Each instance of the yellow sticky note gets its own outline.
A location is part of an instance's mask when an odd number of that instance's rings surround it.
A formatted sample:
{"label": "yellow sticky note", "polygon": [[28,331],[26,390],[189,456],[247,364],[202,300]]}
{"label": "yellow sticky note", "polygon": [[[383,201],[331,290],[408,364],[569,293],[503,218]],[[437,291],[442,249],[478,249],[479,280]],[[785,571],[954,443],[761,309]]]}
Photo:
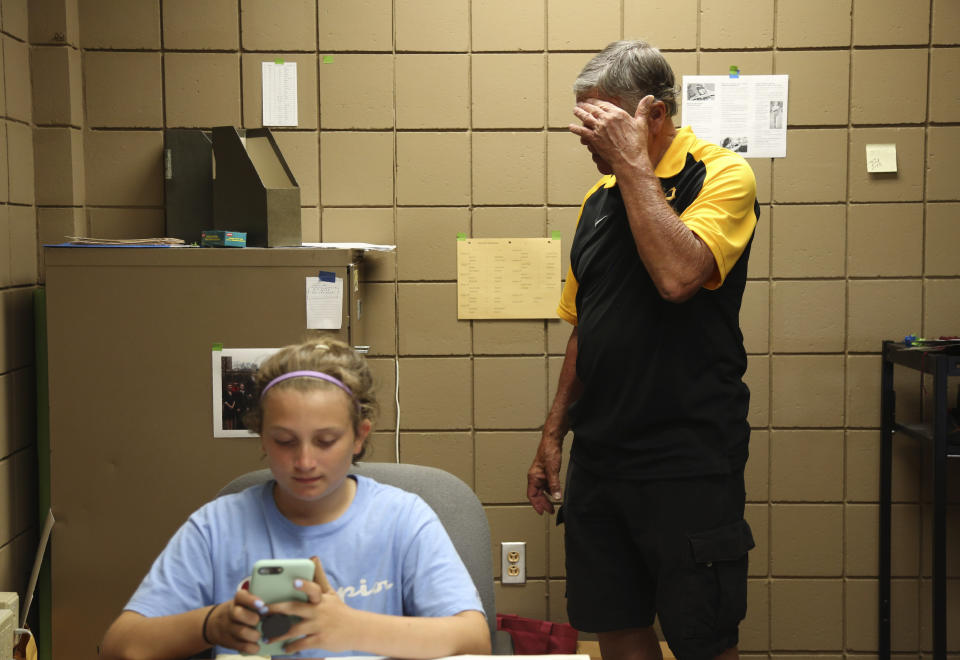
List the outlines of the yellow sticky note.
{"label": "yellow sticky note", "polygon": [[867,171],[870,173],[882,173],[897,172],[897,163],[896,144],[866,144],[866,151]]}

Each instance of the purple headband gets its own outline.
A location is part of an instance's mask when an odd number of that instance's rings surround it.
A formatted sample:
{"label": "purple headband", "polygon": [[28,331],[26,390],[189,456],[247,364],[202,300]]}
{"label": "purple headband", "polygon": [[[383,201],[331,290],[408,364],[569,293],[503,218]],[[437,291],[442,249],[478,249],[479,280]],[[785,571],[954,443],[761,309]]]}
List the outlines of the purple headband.
{"label": "purple headband", "polygon": [[332,383],[347,393],[357,406],[359,411],[360,405],[351,389],[340,380],[323,372],[308,370],[300,370],[282,374],[269,382],[262,390],[260,395],[261,401],[270,388],[283,381],[294,378],[305,377],[320,379]]}

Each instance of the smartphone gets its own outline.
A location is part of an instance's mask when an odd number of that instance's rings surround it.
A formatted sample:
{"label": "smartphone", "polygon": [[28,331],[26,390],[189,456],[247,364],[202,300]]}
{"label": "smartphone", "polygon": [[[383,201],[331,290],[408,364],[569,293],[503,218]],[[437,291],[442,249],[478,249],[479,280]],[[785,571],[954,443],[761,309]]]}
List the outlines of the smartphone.
{"label": "smartphone", "polygon": [[[298,578],[307,581],[314,581],[315,564],[309,559],[266,559],[255,562],[251,575],[250,592],[268,604],[294,600],[307,601],[306,595],[293,587],[294,580]],[[262,639],[266,622],[266,634],[271,637],[284,633],[299,617],[280,615],[269,615],[256,625]],[[285,653],[283,645],[291,639],[268,643],[260,639],[260,655],[266,656],[281,655]],[[270,617],[281,617],[287,621],[280,621]]]}

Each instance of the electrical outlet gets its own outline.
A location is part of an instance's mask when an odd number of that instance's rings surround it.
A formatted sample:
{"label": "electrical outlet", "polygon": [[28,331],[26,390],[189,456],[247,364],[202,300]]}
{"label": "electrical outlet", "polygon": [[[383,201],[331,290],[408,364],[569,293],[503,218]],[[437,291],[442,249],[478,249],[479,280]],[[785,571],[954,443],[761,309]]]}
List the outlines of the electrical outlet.
{"label": "electrical outlet", "polygon": [[525,542],[501,542],[501,579],[503,584],[524,584],[526,581]]}

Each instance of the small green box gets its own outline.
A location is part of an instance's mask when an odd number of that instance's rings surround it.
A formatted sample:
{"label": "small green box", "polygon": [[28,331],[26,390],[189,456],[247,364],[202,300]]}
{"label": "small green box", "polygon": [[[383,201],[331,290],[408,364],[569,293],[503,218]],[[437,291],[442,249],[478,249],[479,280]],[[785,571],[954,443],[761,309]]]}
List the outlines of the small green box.
{"label": "small green box", "polygon": [[219,230],[203,230],[201,233],[201,245],[206,246],[233,247],[246,247],[246,232],[242,232]]}

